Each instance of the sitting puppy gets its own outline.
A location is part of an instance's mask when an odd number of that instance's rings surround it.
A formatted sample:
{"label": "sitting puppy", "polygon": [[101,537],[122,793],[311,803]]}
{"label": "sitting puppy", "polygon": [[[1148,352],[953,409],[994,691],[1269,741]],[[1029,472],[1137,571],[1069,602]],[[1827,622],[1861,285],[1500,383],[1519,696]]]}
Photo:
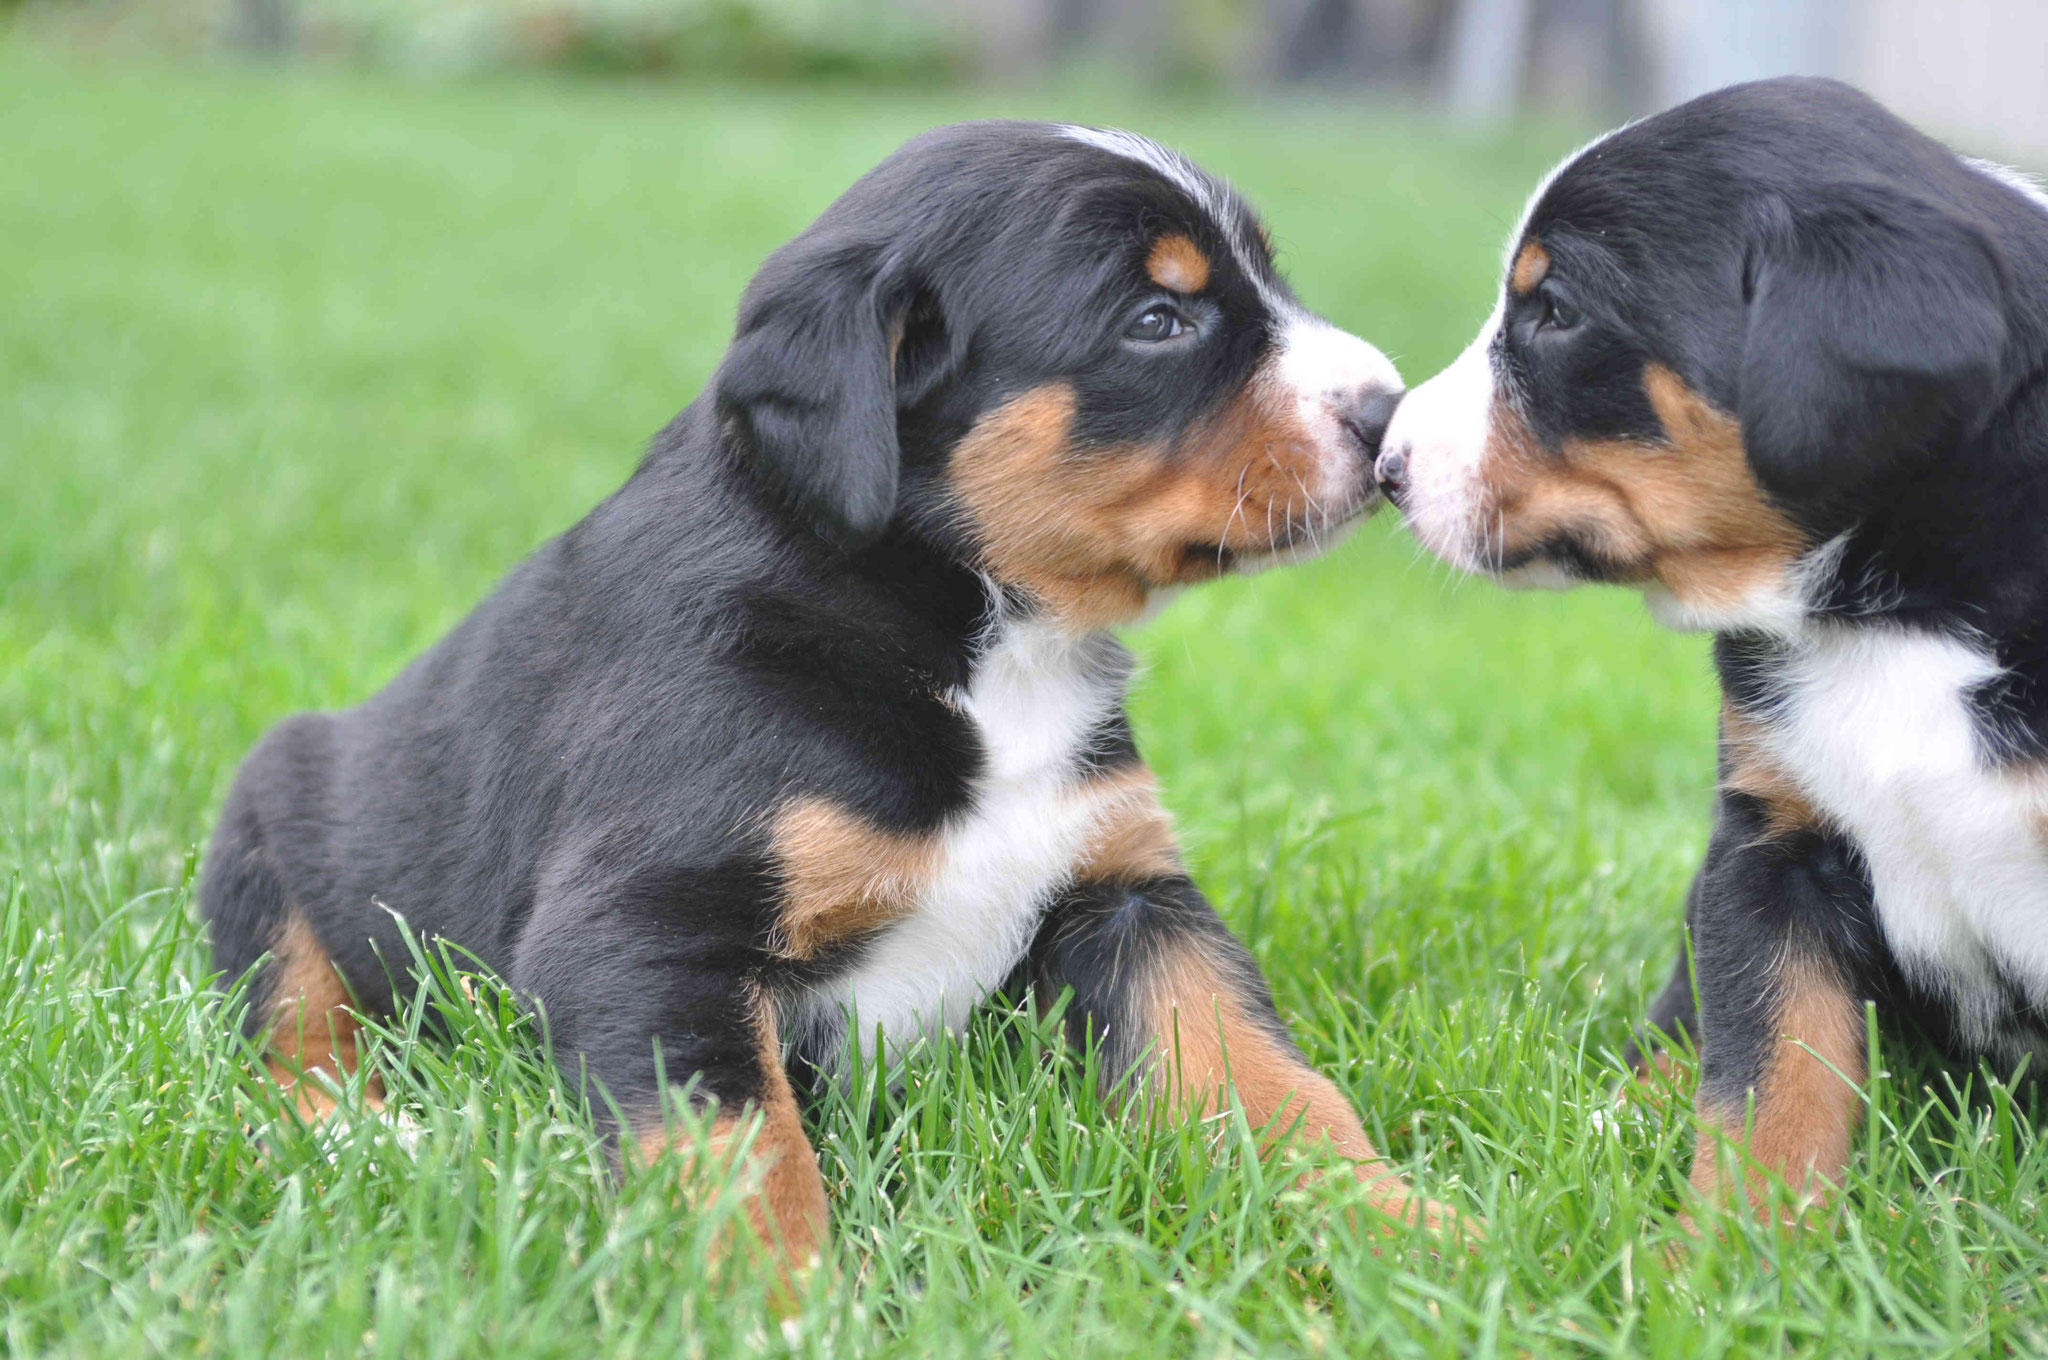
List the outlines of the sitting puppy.
{"label": "sitting puppy", "polygon": [[1382,448],[1378,473],[1422,541],[1449,562],[1514,583],[1634,583],[1668,625],[1713,631],[1722,693],[1719,816],[1688,905],[1698,1001],[1684,956],[1648,1019],[1658,1032],[1691,1031],[1699,1046],[1702,1137],[1692,1179],[1708,1195],[1724,1194],[1714,1131],[1744,1142],[1757,1165],[1808,1191],[1841,1177],[1863,1101],[1866,1001],[1930,1030],[1956,1053],[2010,1064],[2048,1047],[2048,491],[2048,198],[2009,172],[1955,155],[1844,85],[1790,78],[1724,89],[1612,134],[1573,156],[1539,189],[1513,238],[1500,303],[1464,356],[1402,400]]}
{"label": "sitting puppy", "polygon": [[308,1116],[332,1108],[326,1085],[355,1061],[355,1008],[387,1010],[404,947],[394,916],[472,951],[545,1011],[560,1063],[601,1083],[644,1148],[664,1136],[656,1069],[718,1101],[718,1130],[758,1109],[765,1179],[751,1216],[794,1265],[821,1248],[827,1200],[784,1065],[843,1066],[850,1022],[899,1046],[962,1022],[974,1004],[1014,975],[1048,1002],[1071,987],[1070,1030],[1107,1045],[1105,1069],[1196,1116],[1232,1083],[1250,1119],[1334,1148],[1390,1213],[1430,1215],[1377,1158],[1346,1098],[1302,1062],[1253,961],[1188,877],[1123,709],[1132,660],[1109,634],[1178,587],[1316,548],[1376,506],[1370,467],[1399,377],[1379,352],[1303,310],[1276,273],[1263,229],[1233,192],[1170,151],[1124,132],[985,122],[922,135],[860,181],[763,267],[742,298],[735,340],[705,395],[668,425],[625,487],[523,564],[461,625],[358,709],[289,718],[249,755],[226,803],[201,886],[219,968],[231,978],[260,963],[250,1023]]}

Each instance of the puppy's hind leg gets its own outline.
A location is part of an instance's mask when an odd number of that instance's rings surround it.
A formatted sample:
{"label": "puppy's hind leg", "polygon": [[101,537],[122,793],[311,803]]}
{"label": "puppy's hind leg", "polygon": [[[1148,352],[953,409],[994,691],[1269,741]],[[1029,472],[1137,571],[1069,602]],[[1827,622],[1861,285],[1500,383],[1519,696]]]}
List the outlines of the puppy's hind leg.
{"label": "puppy's hind leg", "polygon": [[[335,1113],[338,1089],[361,1064],[360,1024],[349,989],[304,917],[295,911],[286,914],[264,973],[262,1019],[267,1068],[273,1080],[292,1096],[295,1109],[307,1121],[323,1120]],[[366,1081],[365,1103],[380,1114],[384,1107],[382,1083],[373,1072]]]}
{"label": "puppy's hind leg", "polygon": [[[746,1140],[746,1161],[759,1180],[744,1206],[751,1233],[775,1260],[785,1294],[795,1294],[797,1276],[815,1266],[825,1246],[829,1216],[828,1200],[815,1151],[805,1131],[797,1099],[782,1060],[772,1004],[756,994],[745,1003],[755,1046],[754,1062],[737,1064],[752,1070],[725,1074],[729,1083],[736,1075],[747,1093],[720,1106],[703,1147],[686,1149],[686,1163],[701,1155],[717,1162],[727,1155],[735,1141]],[[666,1150],[672,1135],[658,1112],[634,1119],[633,1133],[642,1156],[649,1160]]]}
{"label": "puppy's hind leg", "polygon": [[[674,1145],[685,1168],[725,1155],[743,1140],[749,1168],[759,1176],[744,1207],[745,1221],[777,1270],[786,1298],[826,1246],[828,1204],[823,1181],[780,1050],[774,1007],[757,976],[761,957],[743,943],[707,943],[708,932],[678,944],[660,921],[605,901],[599,906],[582,901],[544,906],[527,926],[511,981],[545,1014],[557,1064],[571,1081],[585,1082],[602,1119],[615,1110],[626,1126],[615,1132],[648,1163]],[[673,1128],[662,1102],[664,1081],[716,1109],[702,1144]]]}
{"label": "puppy's hind leg", "polygon": [[[247,1035],[261,1046],[270,1076],[291,1095],[300,1116],[311,1121],[327,1118],[336,1106],[334,1093],[360,1063],[360,1028],[353,996],[304,912],[296,906],[271,857],[260,807],[295,805],[324,731],[317,715],[301,715],[276,727],[246,761],[229,796],[208,853],[198,896],[212,941],[214,965],[228,983],[254,971],[250,1009],[243,1024]],[[372,1107],[382,1109],[382,1087],[372,1079],[367,1093]]]}

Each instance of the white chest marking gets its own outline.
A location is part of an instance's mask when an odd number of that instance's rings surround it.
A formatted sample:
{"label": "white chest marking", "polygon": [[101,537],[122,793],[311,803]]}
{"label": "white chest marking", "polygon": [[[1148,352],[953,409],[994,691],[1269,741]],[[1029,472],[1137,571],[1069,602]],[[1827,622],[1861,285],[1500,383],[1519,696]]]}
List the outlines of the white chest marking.
{"label": "white chest marking", "polygon": [[968,808],[946,827],[940,865],[913,912],[887,928],[849,973],[833,978],[799,1003],[802,1014],[826,1033],[838,1032],[841,1013],[858,1025],[860,1046],[871,1053],[878,1027],[893,1050],[940,1029],[959,1030],[972,1007],[991,992],[1025,955],[1050,897],[1066,883],[1115,793],[1089,788],[1078,766],[1084,747],[1121,701],[1128,666],[1121,648],[1107,635],[1073,637],[1033,620],[1006,619],[999,622],[965,689],[952,696],[957,707],[971,719],[984,746],[985,764]]}
{"label": "white chest marking", "polygon": [[1808,795],[1859,846],[1872,875],[1878,921],[1902,969],[1916,984],[1949,1000],[1962,1035],[1983,1048],[2002,1048],[1999,1019],[2005,1000],[1993,963],[2035,1002],[2048,1002],[2048,851],[2043,848],[2043,817],[2048,814],[2048,782],[2029,771],[1986,767],[1967,700],[1971,689],[1998,673],[1991,656],[1960,641],[1917,632],[1812,622],[1797,634],[1782,678],[1784,706],[1768,725],[1767,743]]}

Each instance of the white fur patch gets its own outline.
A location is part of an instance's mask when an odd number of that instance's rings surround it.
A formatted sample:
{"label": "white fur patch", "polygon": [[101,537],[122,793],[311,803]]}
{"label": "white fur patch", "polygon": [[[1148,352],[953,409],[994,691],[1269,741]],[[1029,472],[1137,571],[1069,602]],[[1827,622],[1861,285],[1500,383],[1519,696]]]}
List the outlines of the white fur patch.
{"label": "white fur patch", "polygon": [[1788,663],[1778,677],[1782,703],[1764,723],[1761,739],[1817,807],[1854,840],[1870,868],[1880,926],[1904,973],[1931,994],[1948,998],[1963,1037],[1983,1050],[2017,1057],[2016,1040],[1999,1025],[2005,999],[1992,963],[2023,988],[2030,1002],[2048,1001],[2048,852],[2043,845],[2043,817],[2048,815],[2048,784],[2031,772],[1986,768],[1966,696],[1999,669],[1986,651],[1951,638],[1890,627],[1816,620],[1793,639]]}
{"label": "white fur patch", "polygon": [[1985,159],[1965,156],[1961,158],[1970,168],[2028,199],[2037,208],[2048,213],[2048,190],[2034,177],[2015,168]]}
{"label": "white fur patch", "polygon": [[865,951],[857,965],[790,1005],[788,1032],[809,1037],[812,1058],[826,1062],[845,1057],[843,1044],[819,1045],[817,1037],[842,1035],[844,1020],[858,1024],[861,1049],[872,1054],[877,1028],[897,1052],[929,1034],[962,1028],[971,1009],[1001,983],[1025,955],[1052,895],[1067,884],[1102,815],[1114,808],[1119,795],[1088,789],[1079,767],[1087,742],[1116,711],[1128,676],[1127,656],[1108,634],[1072,635],[1038,619],[1003,615],[992,629],[966,688],[953,701],[972,720],[986,751],[986,765],[968,808],[947,827],[939,870],[912,913],[889,926]]}

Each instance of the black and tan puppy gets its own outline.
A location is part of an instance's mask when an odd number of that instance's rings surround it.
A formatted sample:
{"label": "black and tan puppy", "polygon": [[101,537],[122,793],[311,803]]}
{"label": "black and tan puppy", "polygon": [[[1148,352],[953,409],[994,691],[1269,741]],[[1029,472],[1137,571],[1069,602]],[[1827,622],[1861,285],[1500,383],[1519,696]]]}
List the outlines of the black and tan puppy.
{"label": "black and tan puppy", "polygon": [[1703,1137],[1692,1180],[1710,1194],[1722,1191],[1716,1130],[1745,1141],[1757,1164],[1803,1188],[1840,1178],[1863,1102],[1866,1000],[1931,1030],[1955,1052],[2008,1065],[2048,1050],[2048,428],[2048,199],[2009,172],[1957,156],[1844,85],[1784,79],[1730,88],[1616,132],[1575,155],[1540,188],[1512,241],[1499,306],[1464,356],[1402,402],[1380,456],[1380,470],[1421,540],[1452,563],[1516,582],[1633,582],[1668,624],[1714,631],[1723,696],[1718,823],[1687,906],[1699,999],[1683,958],[1649,1018],[1657,1031],[1692,1030],[1700,1048]]}
{"label": "black and tan puppy", "polygon": [[765,265],[742,299],[735,339],[708,392],[668,425],[624,488],[518,568],[466,621],[358,709],[289,718],[247,758],[226,804],[201,887],[219,966],[230,977],[262,964],[251,1022],[313,1115],[331,1103],[320,1080],[354,1062],[349,994],[373,1012],[392,1004],[391,961],[407,957],[390,913],[476,953],[545,1010],[560,1064],[600,1082],[642,1140],[661,1137],[656,1064],[718,1101],[720,1128],[758,1108],[766,1179],[755,1222],[797,1262],[819,1249],[828,1206],[784,1064],[843,1065],[849,1020],[900,1045],[960,1021],[989,991],[1018,976],[1047,1001],[1072,988],[1071,1027],[1108,1045],[1106,1067],[1191,1111],[1217,1103],[1227,1070],[1250,1117],[1334,1146],[1391,1212],[1429,1214],[1379,1162],[1345,1096],[1301,1061],[1254,962],[1189,879],[1124,713],[1129,657],[1109,633],[1175,588],[1318,547],[1376,504],[1369,470],[1397,376],[1379,352],[1303,310],[1276,273],[1260,224],[1228,188],[1162,147],[1127,133],[987,122],[923,135],[864,178]]}

